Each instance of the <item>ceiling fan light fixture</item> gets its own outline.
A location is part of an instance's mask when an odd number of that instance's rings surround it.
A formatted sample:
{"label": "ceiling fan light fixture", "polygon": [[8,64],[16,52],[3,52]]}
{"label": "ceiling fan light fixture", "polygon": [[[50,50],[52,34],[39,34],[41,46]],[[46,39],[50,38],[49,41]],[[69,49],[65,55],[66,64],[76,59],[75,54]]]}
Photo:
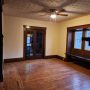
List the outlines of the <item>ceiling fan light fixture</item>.
{"label": "ceiling fan light fixture", "polygon": [[56,17],[56,14],[52,14],[49,16],[53,19],[57,18]]}
{"label": "ceiling fan light fixture", "polygon": [[26,28],[30,28],[31,27],[27,25]]}
{"label": "ceiling fan light fixture", "polygon": [[58,13],[60,11],[57,10],[54,12]]}

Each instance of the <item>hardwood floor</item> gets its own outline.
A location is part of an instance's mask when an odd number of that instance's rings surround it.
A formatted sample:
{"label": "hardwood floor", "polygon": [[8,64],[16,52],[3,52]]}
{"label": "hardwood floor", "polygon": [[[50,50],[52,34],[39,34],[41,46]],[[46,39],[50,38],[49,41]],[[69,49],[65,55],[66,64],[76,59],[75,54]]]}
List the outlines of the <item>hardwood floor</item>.
{"label": "hardwood floor", "polygon": [[26,61],[11,63],[5,63],[4,68],[4,82],[2,83],[0,83],[0,90],[90,90],[90,70],[87,69],[77,65],[69,62],[65,62],[57,59],[45,59],[43,60],[34,60]]}

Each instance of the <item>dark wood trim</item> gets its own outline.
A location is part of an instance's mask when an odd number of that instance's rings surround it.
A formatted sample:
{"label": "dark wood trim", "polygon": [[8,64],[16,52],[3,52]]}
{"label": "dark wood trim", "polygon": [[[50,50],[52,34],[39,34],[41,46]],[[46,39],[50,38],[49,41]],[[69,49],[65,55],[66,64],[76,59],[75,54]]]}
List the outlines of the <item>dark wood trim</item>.
{"label": "dark wood trim", "polygon": [[67,37],[66,42],[66,53],[72,52],[71,51],[72,47],[74,46],[73,42],[74,38],[72,38],[74,34],[74,32],[73,31],[69,31],[69,28],[67,28],[67,35],[66,39]]}
{"label": "dark wood trim", "polygon": [[78,55],[70,54],[72,53],[68,53],[66,54],[68,58],[66,58],[67,61],[71,61],[75,62],[75,63],[85,67],[90,69],[90,58],[82,57]]}
{"label": "dark wood trim", "polygon": [[[44,35],[43,42],[44,42],[43,47],[43,59],[45,57],[46,45],[46,27],[42,27],[34,26],[28,26],[31,28],[27,28],[26,25],[23,25],[23,31],[24,29],[23,36],[23,59],[25,59],[25,35],[26,31],[34,31],[32,30],[36,31],[34,30],[39,30],[43,31]],[[39,58],[34,58],[37,59]],[[31,58],[32,60],[32,57]]]}
{"label": "dark wood trim", "polygon": [[[70,53],[72,51],[72,49],[74,49],[74,33],[75,33],[75,31],[83,31],[84,33],[83,33],[83,38],[82,39],[85,39],[85,40],[83,40],[83,43],[84,45],[82,47],[84,49],[85,43],[84,43],[86,39],[87,41],[89,41],[90,44],[90,38],[85,38],[85,32],[89,30],[90,31],[90,29],[88,29],[90,27],[90,24],[86,24],[87,25],[73,26],[73,27],[69,27],[67,28],[67,39],[66,40],[67,43],[66,43],[66,53],[68,53],[69,52]],[[82,30],[76,30],[76,29],[82,28]],[[84,51],[85,51],[85,50]]]}
{"label": "dark wood trim", "polygon": [[25,34],[24,36],[25,32],[25,29],[23,25],[23,59],[25,59],[25,51],[24,53],[25,47]]}
{"label": "dark wood trim", "polygon": [[49,55],[44,57],[46,59],[47,59],[58,58],[56,59],[64,60],[64,57],[57,55]]}
{"label": "dark wood trim", "polygon": [[[90,58],[90,51],[85,50],[85,40],[83,40],[82,43],[81,49],[77,49],[73,47],[71,53],[77,55],[82,56],[80,57],[85,57]],[[86,29],[84,27],[83,32],[83,36],[81,37],[85,37]],[[73,43],[74,45],[74,40],[72,41]],[[74,39],[74,34],[73,37]]]}
{"label": "dark wood trim", "polygon": [[57,55],[47,55],[49,56],[45,56],[44,59],[48,59],[57,58]]}
{"label": "dark wood trim", "polygon": [[[9,63],[16,62],[25,61],[25,58],[24,60],[22,56],[21,58],[14,58],[4,59],[4,63]],[[57,55],[47,55],[49,56],[44,56],[44,58],[38,58],[41,59],[49,59],[56,58],[61,60],[65,60],[65,58],[61,56]],[[35,60],[37,59],[33,59],[31,60]],[[29,60],[29,59],[28,58],[28,60]]]}
{"label": "dark wood trim", "polygon": [[81,28],[86,28],[90,27],[90,24],[85,24],[87,25],[82,25],[69,27],[67,29],[70,31]]}
{"label": "dark wood trim", "polygon": [[24,61],[24,59],[22,58],[12,58],[8,59],[4,59],[4,63],[8,63],[17,62]]}
{"label": "dark wood trim", "polygon": [[73,30],[72,34],[71,38],[72,36],[71,45],[71,49],[75,48],[74,47],[74,43],[75,37],[75,32]]}
{"label": "dark wood trim", "polygon": [[69,55],[72,59],[77,58],[76,60],[77,62],[79,58],[80,61],[82,61],[90,63],[90,58],[83,57],[78,55],[70,54],[72,53],[67,53],[67,55]]}
{"label": "dark wood trim", "polygon": [[[85,58],[90,58],[90,51],[88,51],[84,50],[85,44],[85,40],[82,41],[83,45],[82,43],[82,49],[81,50],[79,49],[75,49],[74,46],[74,32],[77,31],[82,31],[80,30],[75,30],[81,28],[82,28],[83,33],[83,37],[85,37],[85,33],[88,29],[89,31],[90,29],[87,28],[90,28],[90,24],[85,24],[87,25],[82,25],[78,26],[70,27],[67,28],[67,39],[66,43],[67,41],[66,48],[66,52],[67,53],[73,54],[77,56],[77,55],[82,57]],[[66,53],[66,57],[67,58],[68,58],[68,56]],[[71,36],[70,37],[70,35],[71,35]],[[68,38],[69,38],[69,39],[68,40]],[[66,59],[67,60],[69,59]],[[85,59],[84,58],[84,60],[85,60]]]}
{"label": "dark wood trim", "polygon": [[[85,44],[85,40],[82,40],[82,50],[84,50]],[[83,36],[81,37],[85,37],[86,31],[85,33],[86,28],[83,32]]]}
{"label": "dark wood trim", "polygon": [[61,60],[65,60],[65,58],[61,56],[57,55],[56,58]]}
{"label": "dark wood trim", "polygon": [[3,41],[2,28],[2,0],[0,0],[0,82],[4,81],[3,80]]}
{"label": "dark wood trim", "polygon": [[29,28],[27,28],[27,26],[28,25],[23,25],[25,31],[27,29],[28,30],[31,29],[31,30],[40,29],[38,30],[43,29],[41,30],[46,29],[46,27],[42,27],[36,26],[29,26]]}
{"label": "dark wood trim", "polygon": [[[70,32],[72,34],[71,39],[69,37],[69,40],[67,39],[66,43],[67,41],[66,46],[66,53],[69,53],[73,51],[73,50],[77,51],[75,50],[82,51],[80,49],[76,49],[74,48],[74,44],[75,32],[79,31],[83,31],[83,37],[85,37],[85,32],[88,30],[90,31],[89,29],[88,29],[86,29],[90,27],[90,24],[86,24],[88,25],[82,25],[78,26],[70,27],[67,28],[67,37],[68,39]],[[84,49],[85,45],[85,40],[83,40],[82,43],[83,43],[82,46],[82,50],[85,51]],[[75,29],[80,29],[78,28],[82,28],[82,30],[77,30]],[[72,43],[69,43],[70,42]]]}

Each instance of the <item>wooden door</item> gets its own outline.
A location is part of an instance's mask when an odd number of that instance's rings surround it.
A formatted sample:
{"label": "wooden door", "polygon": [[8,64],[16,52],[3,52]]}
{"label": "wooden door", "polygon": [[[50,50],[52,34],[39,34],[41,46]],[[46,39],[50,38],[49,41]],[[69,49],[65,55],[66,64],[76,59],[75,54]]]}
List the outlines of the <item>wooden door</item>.
{"label": "wooden door", "polygon": [[32,27],[34,28],[31,28],[27,30],[25,30],[24,35],[25,39],[24,37],[25,42],[24,40],[25,44],[25,50],[24,48],[25,54],[25,59],[35,59],[44,58],[45,54],[45,32],[46,34],[45,29],[36,27]]}

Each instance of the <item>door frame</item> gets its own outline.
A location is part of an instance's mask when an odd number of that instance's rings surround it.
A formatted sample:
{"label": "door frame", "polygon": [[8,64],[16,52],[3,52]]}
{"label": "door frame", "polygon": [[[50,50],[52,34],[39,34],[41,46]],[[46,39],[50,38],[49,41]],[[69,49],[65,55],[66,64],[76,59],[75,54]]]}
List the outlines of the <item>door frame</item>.
{"label": "door frame", "polygon": [[[32,30],[36,30],[34,29],[38,30],[42,30],[44,34],[43,42],[44,40],[43,45],[43,57],[39,59],[43,59],[45,58],[46,45],[46,27],[42,27],[34,26],[28,26],[28,27],[27,29],[27,25],[23,25],[23,59],[25,60],[26,59],[25,54],[25,48],[26,44],[25,39],[26,38],[25,34],[28,29],[28,31]],[[37,59],[39,58],[30,58],[33,59]]]}
{"label": "door frame", "polygon": [[0,82],[4,81],[3,80],[3,34],[2,31],[3,33],[2,28],[2,13],[3,9],[2,11],[3,0],[0,0],[0,43],[1,41],[0,46]]}

